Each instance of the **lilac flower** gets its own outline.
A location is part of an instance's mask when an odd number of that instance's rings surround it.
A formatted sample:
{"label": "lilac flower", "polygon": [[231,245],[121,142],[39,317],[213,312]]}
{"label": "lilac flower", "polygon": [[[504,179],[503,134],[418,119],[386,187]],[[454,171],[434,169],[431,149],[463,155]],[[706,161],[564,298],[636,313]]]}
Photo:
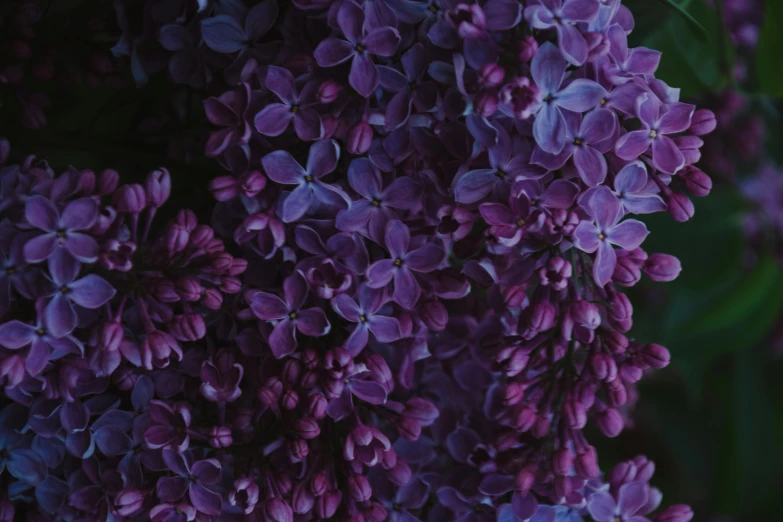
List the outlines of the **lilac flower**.
{"label": "lilac flower", "polygon": [[637,515],[648,502],[647,486],[639,482],[633,482],[620,486],[616,501],[610,491],[599,491],[592,495],[587,507],[589,513],[596,522],[649,522],[646,517]]}
{"label": "lilac flower", "polygon": [[453,512],[456,517],[454,522],[490,522],[495,520],[493,511],[488,505],[481,503],[479,496],[473,497],[465,496],[457,490],[451,487],[442,487],[437,490],[437,496],[440,503]]}
{"label": "lilac flower", "polygon": [[587,186],[595,186],[604,182],[607,172],[607,164],[604,154],[612,148],[611,138],[615,131],[616,125],[616,117],[609,109],[596,109],[587,113],[583,118],[575,113],[566,113],[565,117],[567,138],[565,148],[558,154],[548,154],[538,147],[534,150],[532,161],[554,171],[560,169],[569,158],[573,157],[573,162],[580,177]]}
{"label": "lilac flower", "polygon": [[342,210],[337,215],[336,224],[337,228],[344,231],[359,231],[367,229],[369,237],[376,241],[381,242],[386,229],[387,223],[398,216],[393,209],[409,209],[416,205],[421,189],[420,185],[408,177],[402,177],[395,180],[384,189],[381,174],[368,158],[357,158],[352,161],[348,171],[348,181],[350,185],[363,199],[353,201],[348,209]]}
{"label": "lilac flower", "polygon": [[556,209],[566,209],[572,206],[579,191],[578,186],[571,182],[564,180],[555,180],[542,190],[542,186],[539,182],[532,180],[521,180],[514,184],[512,188],[512,194],[523,193],[529,198],[531,207],[543,209],[549,212]]}
{"label": "lilac flower", "polygon": [[378,475],[372,475],[370,479],[372,484],[374,496],[380,499],[390,513],[389,522],[413,522],[419,520],[409,510],[414,511],[420,509],[427,501],[429,494],[429,488],[420,477],[415,476],[399,488],[389,481],[381,479]]}
{"label": "lilac flower", "polygon": [[603,66],[603,71],[610,82],[616,85],[624,84],[630,81],[636,76],[654,74],[660,62],[661,53],[644,47],[640,47],[628,50],[627,34],[624,29],[618,25],[612,25],[606,32],[611,45],[609,55],[613,60]]}
{"label": "lilac flower", "polygon": [[195,508],[202,513],[215,516],[220,515],[222,508],[222,499],[219,494],[206,487],[217,484],[221,479],[221,465],[216,459],[207,459],[194,462],[190,452],[178,453],[169,449],[164,449],[162,455],[163,460],[168,468],[178,476],[174,477],[161,477],[157,482],[156,491],[159,498],[165,502],[175,502],[179,500],[187,493],[190,501]]}
{"label": "lilac flower", "polygon": [[558,45],[566,58],[570,63],[577,66],[584,64],[588,56],[588,46],[583,35],[576,26],[576,22],[590,22],[597,17],[601,3],[597,0],[541,0],[539,4],[529,5],[524,12],[526,18],[534,29],[546,29],[555,28],[558,36]]}
{"label": "lilac flower", "polygon": [[251,134],[251,128],[246,119],[246,115],[251,96],[249,84],[243,83],[237,89],[225,93],[217,98],[213,97],[207,98],[204,102],[204,109],[208,120],[213,124],[224,128],[211,134],[205,145],[205,154],[210,157],[218,156],[234,145],[244,145],[249,141]]}
{"label": "lilac flower", "polygon": [[432,82],[423,81],[428,68],[428,62],[426,50],[422,44],[417,43],[402,55],[401,62],[403,74],[393,68],[385,66],[378,66],[380,84],[383,86],[384,90],[395,93],[387,105],[385,116],[385,125],[387,130],[393,130],[405,124],[409,117],[413,106],[420,112],[426,112],[433,108],[437,99],[436,85]]}
{"label": "lilac flower", "polygon": [[236,400],[241,394],[239,386],[243,376],[243,368],[241,364],[235,363],[229,367],[220,369],[213,363],[209,361],[205,361],[202,366],[200,375],[203,382],[200,387],[200,391],[204,397],[213,402],[219,402],[224,403]]}
{"label": "lilac flower", "polygon": [[647,227],[642,223],[633,219],[618,223],[622,216],[620,201],[607,187],[599,187],[587,203],[588,210],[595,220],[595,224],[585,221],[580,222],[574,233],[574,241],[577,248],[589,253],[598,252],[593,264],[593,275],[597,284],[602,287],[610,281],[617,261],[613,245],[617,245],[626,250],[633,250],[641,244],[648,234]]}
{"label": "lilac flower", "polygon": [[34,326],[14,320],[0,325],[0,345],[12,350],[16,350],[31,345],[25,360],[25,367],[31,376],[37,375],[43,370],[50,359],[57,359],[68,354],[83,354],[83,346],[77,339],[70,335],[55,337],[48,333],[43,323],[39,322]]}
{"label": "lilac flower", "polygon": [[674,141],[668,135],[675,134],[685,131],[690,125],[695,106],[677,102],[664,106],[654,94],[647,94],[639,97],[636,104],[636,115],[642,122],[642,130],[629,132],[620,137],[615,147],[615,151],[619,157],[627,161],[633,161],[652,147],[652,158],[653,166],[660,171],[667,174],[674,174],[685,165],[685,158]]}
{"label": "lilac flower", "polygon": [[659,195],[650,190],[650,182],[644,162],[636,161],[625,166],[616,174],[614,185],[616,194],[624,210],[629,213],[638,214],[647,214],[666,210],[666,205]]}
{"label": "lilac flower", "polygon": [[46,329],[55,337],[62,337],[73,331],[77,324],[77,307],[93,310],[99,308],[110,300],[116,293],[115,289],[101,277],[91,273],[77,280],[82,265],[62,249],[49,258],[49,270],[54,288],[50,294],[51,298],[45,308],[44,314]]}
{"label": "lilac flower", "polygon": [[323,128],[320,116],[316,110],[311,107],[315,102],[314,96],[315,82],[309,82],[302,93],[298,93],[294,78],[290,71],[281,67],[269,66],[266,74],[265,83],[268,89],[276,94],[282,103],[269,103],[254,118],[255,127],[260,133],[269,136],[278,136],[284,132],[292,120],[297,136],[304,141],[309,141],[317,139],[323,134]]}
{"label": "lilac flower", "polygon": [[262,292],[256,292],[250,298],[250,307],[254,315],[263,321],[277,321],[269,340],[270,347],[276,358],[281,358],[294,352],[297,345],[296,334],[297,330],[304,335],[312,337],[317,337],[325,335],[329,332],[331,326],[322,309],[314,307],[302,310],[309,288],[302,272],[298,271],[284,280],[284,300],[274,295]]}
{"label": "lilac flower", "polygon": [[503,245],[510,247],[519,243],[525,227],[532,224],[530,198],[524,193],[520,191],[510,196],[508,206],[498,203],[482,203],[479,207],[479,211],[486,222],[492,226],[493,233]]}
{"label": "lilac flower", "polygon": [[[354,411],[354,396],[363,401],[375,405],[385,404],[387,397],[387,392],[384,387],[372,379],[373,375],[369,372],[364,364],[354,364],[343,376],[341,381],[335,383],[340,392],[337,396],[330,400],[326,411],[330,417],[337,421],[345,417]],[[388,447],[388,438],[384,446]],[[366,441],[362,445],[363,445],[367,445]],[[345,352],[348,357],[351,356]]]}
{"label": "lilac flower", "polygon": [[181,502],[176,504],[168,503],[164,503],[157,505],[150,509],[150,520],[153,522],[191,522],[196,519],[198,513],[197,509],[186,502]]}
{"label": "lilac flower", "polygon": [[152,400],[149,404],[149,410],[153,423],[144,431],[144,439],[148,447],[155,449],[167,447],[173,447],[179,452],[183,452],[189,447],[190,441],[189,430],[192,419],[190,408],[185,406],[172,407],[162,401]]}
{"label": "lilac flower", "polygon": [[379,342],[386,343],[395,341],[401,338],[402,334],[398,320],[395,318],[377,314],[384,304],[387,298],[384,290],[376,290],[364,285],[358,289],[358,303],[344,294],[337,295],[332,299],[331,304],[334,310],[342,317],[348,321],[357,324],[343,346],[354,358],[362,351],[368,342],[368,331],[372,333]]}
{"label": "lilac flower", "polygon": [[413,272],[428,273],[436,269],[443,260],[444,252],[440,247],[432,243],[427,243],[415,249],[410,249],[410,234],[408,228],[402,222],[394,220],[388,223],[385,235],[385,244],[391,258],[377,261],[370,266],[367,271],[368,284],[369,288],[385,288],[394,280],[393,300],[401,306],[407,309],[412,309],[418,300],[421,293],[421,288]]}
{"label": "lilac flower", "polygon": [[24,407],[19,404],[13,403],[4,407],[0,412],[0,471],[7,469],[11,476],[29,485],[34,486],[43,482],[47,476],[47,466],[42,457],[24,443],[30,439],[22,436],[19,432],[23,427],[28,414]]}
{"label": "lilac flower", "polygon": [[34,227],[45,233],[27,241],[24,247],[24,256],[27,261],[33,263],[42,261],[50,257],[58,247],[65,249],[70,255],[81,262],[90,263],[96,261],[99,251],[99,247],[96,241],[90,235],[80,232],[90,228],[98,217],[98,206],[93,198],[84,198],[75,200],[67,204],[61,215],[51,201],[41,196],[32,196],[27,201],[25,208],[25,216],[28,222]]}
{"label": "lilac flower", "polygon": [[310,209],[317,200],[329,205],[338,206],[345,206],[345,201],[337,188],[323,182],[319,179],[332,172],[336,168],[340,152],[338,144],[333,140],[324,140],[314,143],[310,149],[306,170],[298,163],[288,151],[280,150],[272,152],[263,157],[261,161],[268,177],[278,183],[286,185],[299,185],[288,196],[282,204],[282,217],[284,222],[292,222],[301,219]]}
{"label": "lilac flower", "polygon": [[332,38],[322,41],[315,50],[314,55],[316,60],[321,67],[333,67],[352,58],[352,62],[349,77],[349,83],[359,94],[366,98],[376,89],[379,83],[379,73],[370,55],[376,55],[384,57],[392,56],[396,50],[400,39],[398,31],[392,27],[382,27],[368,30],[365,23],[365,14],[361,7],[351,0],[344,0],[337,14],[337,22],[346,40]]}
{"label": "lilac flower", "polygon": [[[533,128],[533,132],[536,142],[541,149],[548,153],[559,154],[566,144],[566,124],[563,110],[583,113],[597,106],[606,93],[605,89],[595,82],[587,79],[575,79],[563,87],[563,83],[568,63],[558,48],[548,42],[541,46],[531,64],[531,74],[541,92],[541,107],[536,116]],[[575,2],[583,0],[572,0]]]}
{"label": "lilac flower", "polygon": [[[478,4],[459,3],[450,14],[451,21],[456,28],[457,35],[464,40],[464,53],[467,64],[476,69],[496,59],[497,53],[496,45],[487,31],[499,31],[511,29],[520,22],[522,13],[521,5],[513,0],[491,0],[482,7]],[[437,46],[440,39],[436,33],[433,41]]]}

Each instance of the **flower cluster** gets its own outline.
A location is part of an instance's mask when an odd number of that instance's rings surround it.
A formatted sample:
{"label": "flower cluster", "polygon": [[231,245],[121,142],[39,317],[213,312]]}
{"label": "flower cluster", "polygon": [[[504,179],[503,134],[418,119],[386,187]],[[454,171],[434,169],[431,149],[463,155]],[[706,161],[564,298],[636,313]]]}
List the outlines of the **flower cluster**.
{"label": "flower cluster", "polygon": [[644,274],[654,281],[672,281],[681,270],[677,258],[641,249],[649,230],[632,216],[664,211],[680,222],[694,215],[690,197],[709,194],[710,179],[696,167],[703,136],[715,127],[713,114],[679,101],[679,92],[654,77],[661,53],[627,46],[634,19],[618,0],[487,0],[341,0],[116,2],[122,37],[113,52],[128,56],[138,84],[165,65],[174,82],[212,89],[225,79],[230,89],[203,102],[212,129],[204,151],[226,170],[208,185],[217,202],[208,227],[192,211],[179,211],[162,229],[155,219],[171,191],[171,178],[164,168],[150,173],[144,183],[121,185],[114,170],[55,172],[33,156],[1,170],[0,369],[6,405],[0,414],[0,458],[10,474],[1,476],[0,520],[14,520],[16,507],[27,501],[46,520],[261,521],[548,521],[561,520],[687,522],[693,514],[682,505],[655,512],[661,495],[648,485],[653,465],[642,458],[621,464],[601,482],[597,452],[583,431],[591,423],[609,438],[621,433],[643,374],[669,364],[667,348],[630,340],[633,306],[621,287],[633,286]]}

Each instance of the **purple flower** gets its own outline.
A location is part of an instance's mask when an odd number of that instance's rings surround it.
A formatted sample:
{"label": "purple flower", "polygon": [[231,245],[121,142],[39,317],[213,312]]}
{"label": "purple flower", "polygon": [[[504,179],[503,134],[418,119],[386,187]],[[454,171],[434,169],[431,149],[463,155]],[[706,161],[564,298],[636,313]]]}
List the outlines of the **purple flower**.
{"label": "purple flower", "polygon": [[299,270],[292,275],[286,278],[284,282],[284,300],[274,295],[262,292],[255,292],[250,299],[250,307],[254,315],[263,321],[277,321],[269,338],[269,345],[276,358],[281,358],[294,352],[297,346],[296,335],[297,330],[304,335],[314,337],[326,335],[331,328],[323,310],[315,307],[307,309],[301,309],[308,295],[309,287],[305,278]]}
{"label": "purple flower", "polygon": [[367,285],[371,288],[385,288],[394,280],[393,300],[401,306],[407,309],[413,309],[421,294],[421,288],[413,272],[424,273],[430,273],[439,266],[444,257],[444,252],[441,247],[433,243],[426,243],[416,249],[410,250],[410,234],[407,226],[396,220],[388,223],[385,235],[385,244],[391,258],[377,261],[368,268],[366,275],[368,280]]}
{"label": "purple flower", "polygon": [[665,210],[666,205],[659,195],[652,191],[657,187],[649,180],[645,164],[640,161],[634,161],[621,169],[615,176],[615,192],[624,210],[629,213],[638,214],[647,214]]}
{"label": "purple flower", "polygon": [[632,80],[635,76],[646,75],[653,75],[657,69],[660,61],[661,52],[642,47],[634,48],[629,51],[626,32],[620,25],[612,25],[606,33],[610,43],[609,55],[613,60],[604,65],[603,71],[608,80],[615,85],[624,84]]}
{"label": "purple flower", "polygon": [[337,228],[344,231],[361,231],[366,229],[370,238],[378,242],[382,241],[388,222],[398,217],[393,209],[409,209],[418,204],[421,191],[421,186],[411,178],[406,176],[397,179],[384,189],[381,174],[369,159],[363,158],[357,158],[352,161],[348,171],[348,181],[351,187],[363,198],[352,202],[349,208],[339,212],[336,221]]}
{"label": "purple flower", "polygon": [[526,18],[534,29],[546,29],[555,28],[558,36],[558,45],[566,58],[570,63],[577,66],[584,64],[588,57],[588,44],[575,23],[580,22],[589,22],[595,19],[598,15],[600,4],[599,0],[540,0],[540,4],[529,5],[524,12]]}
{"label": "purple flower", "polygon": [[552,171],[560,169],[569,158],[573,157],[573,162],[580,177],[586,185],[593,186],[603,183],[607,173],[607,164],[604,154],[612,148],[611,138],[615,131],[617,118],[611,110],[605,109],[596,109],[587,113],[583,118],[577,114],[569,112],[565,114],[567,140],[564,149],[558,154],[549,154],[539,147],[533,151],[532,161]]}
{"label": "purple flower", "polygon": [[[497,45],[487,31],[499,31],[511,29],[517,25],[521,19],[522,11],[520,3],[515,0],[491,0],[482,7],[478,4],[459,3],[449,15],[450,21],[456,28],[457,35],[464,40],[463,48],[465,57],[468,64],[475,69],[495,60],[498,52]],[[439,38],[436,34],[432,41],[438,45]]]}
{"label": "purple flower", "polygon": [[34,486],[43,482],[47,476],[47,466],[43,458],[35,451],[26,447],[25,440],[20,433],[28,417],[28,413],[24,407],[19,404],[13,403],[4,407],[0,413],[0,473],[7,468],[11,476],[29,485]]}
{"label": "purple flower", "polygon": [[[373,375],[364,364],[353,364],[347,370],[342,372],[340,380],[335,381],[330,389],[331,394],[334,398],[330,400],[327,409],[328,415],[337,421],[349,415],[354,409],[353,397],[355,396],[359,399],[370,404],[376,405],[385,404],[387,397],[387,391],[382,385],[373,380]],[[336,352],[341,351],[350,361],[350,356],[343,348],[332,350]]]}
{"label": "purple flower", "polygon": [[66,253],[64,249],[60,249],[48,260],[49,270],[54,289],[49,295],[51,297],[44,311],[46,329],[55,337],[62,337],[70,333],[77,325],[77,310],[75,306],[92,310],[99,308],[110,300],[116,293],[115,289],[101,277],[94,274],[89,274],[78,280],[81,264],[72,257]]}
{"label": "purple flower", "polygon": [[67,354],[83,354],[83,345],[77,339],[69,335],[57,338],[48,333],[43,323],[39,321],[35,326],[13,320],[0,325],[0,345],[12,350],[16,350],[31,345],[25,360],[25,367],[31,376],[38,375],[45,367],[50,359],[57,359]]}
{"label": "purple flower", "polygon": [[370,55],[376,55],[384,57],[392,56],[396,50],[401,37],[394,27],[382,27],[369,30],[365,23],[365,14],[362,8],[351,0],[345,0],[339,9],[337,15],[337,22],[346,39],[329,38],[321,42],[315,50],[314,55],[317,62],[321,67],[333,67],[352,58],[351,69],[349,75],[349,83],[359,94],[366,98],[376,89],[379,83],[379,73]]}
{"label": "purple flower", "polygon": [[190,442],[189,431],[192,418],[190,408],[184,405],[170,406],[162,401],[152,400],[149,404],[149,410],[153,424],[144,431],[144,439],[148,447],[155,449],[167,447],[174,447],[179,453],[187,450]]}
{"label": "purple flower", "polygon": [[575,79],[563,87],[563,83],[568,63],[559,49],[547,41],[539,50],[531,64],[531,74],[540,91],[541,107],[536,116],[533,128],[533,135],[539,147],[548,153],[559,154],[566,144],[567,128],[563,110],[583,113],[597,106],[606,94],[605,89],[595,82],[587,79]]}
{"label": "purple flower", "polygon": [[175,504],[167,503],[160,504],[150,509],[149,517],[152,522],[192,522],[196,517],[198,513],[197,509],[185,502]]}
{"label": "purple flower", "polygon": [[646,226],[638,220],[629,220],[619,223],[622,213],[620,202],[608,187],[599,187],[587,203],[587,211],[595,218],[595,223],[584,221],[580,222],[574,233],[574,242],[577,248],[589,253],[597,252],[593,265],[593,273],[596,283],[602,287],[610,281],[616,265],[617,260],[613,245],[617,245],[626,250],[632,250],[638,247],[644,240],[648,234]]}
{"label": "purple flower", "polygon": [[673,174],[680,170],[685,164],[685,158],[675,142],[668,135],[683,132],[690,126],[692,116],[695,109],[693,105],[677,102],[665,105],[653,94],[646,94],[638,98],[636,105],[636,115],[642,122],[642,130],[629,132],[620,137],[615,147],[616,154],[621,158],[627,161],[635,160],[652,146],[652,158],[653,166],[658,170],[667,174]]}
{"label": "purple flower", "polygon": [[58,246],[64,249],[77,260],[87,263],[91,263],[97,260],[99,249],[97,242],[90,236],[79,231],[87,230],[94,224],[98,216],[98,206],[93,198],[83,198],[72,201],[66,205],[61,216],[52,201],[40,196],[32,196],[27,201],[25,208],[25,216],[29,224],[36,228],[43,230],[45,233],[29,240],[24,246],[24,256],[27,261],[33,263],[42,261],[50,257]]}
{"label": "purple flower", "polygon": [[256,129],[262,134],[269,136],[279,136],[284,132],[292,120],[296,134],[301,140],[308,141],[317,139],[324,133],[319,113],[310,106],[315,103],[315,90],[318,85],[314,82],[309,82],[302,93],[298,93],[293,74],[289,70],[275,66],[268,66],[265,81],[268,89],[276,94],[282,103],[275,103],[267,104],[255,117],[254,121]]}
{"label": "purple flower", "polygon": [[215,364],[210,361],[204,361],[202,366],[200,375],[203,382],[200,387],[201,394],[208,400],[221,403],[230,402],[236,400],[242,393],[239,386],[243,376],[243,368],[241,364],[235,363],[227,367],[218,368]]}
{"label": "purple flower", "polygon": [[618,491],[617,500],[606,490],[596,492],[591,496],[587,506],[588,512],[596,522],[649,522],[645,516],[636,516],[648,502],[648,486],[640,481],[621,485]]}
{"label": "purple flower", "polygon": [[205,145],[205,154],[210,157],[217,157],[233,145],[244,145],[249,141],[252,130],[246,119],[247,110],[251,95],[249,84],[243,83],[236,89],[225,93],[217,98],[213,97],[207,98],[204,102],[205,115],[212,124],[225,128],[211,134]]}
{"label": "purple flower", "polygon": [[519,191],[514,195],[510,195],[508,206],[498,203],[484,203],[479,206],[479,211],[486,222],[492,226],[493,235],[504,245],[510,247],[519,243],[525,227],[533,223],[535,219],[531,217],[531,208],[529,196]]}
{"label": "purple flower", "polygon": [[442,487],[437,490],[437,496],[440,504],[452,511],[456,515],[455,522],[491,522],[495,520],[494,508],[481,502],[480,496],[470,497],[464,495],[452,487]]}
{"label": "purple flower", "polygon": [[358,302],[344,294],[337,295],[332,299],[331,304],[334,310],[342,317],[348,321],[357,324],[343,345],[350,355],[354,357],[360,353],[368,342],[368,332],[372,333],[379,342],[384,343],[396,341],[402,337],[400,325],[396,318],[381,315],[377,313],[383,306],[387,298],[385,291],[373,289],[364,285],[358,289]]}
{"label": "purple flower", "polygon": [[331,206],[345,206],[347,197],[342,195],[338,188],[321,182],[321,178],[335,170],[340,154],[339,145],[333,140],[323,140],[315,143],[311,146],[306,170],[298,163],[288,151],[282,150],[275,151],[264,156],[261,161],[268,177],[278,183],[285,185],[299,185],[287,196],[282,205],[282,218],[284,222],[293,222],[302,218],[314,204],[316,200]]}
{"label": "purple flower", "polygon": [[390,511],[389,522],[414,522],[420,520],[408,511],[415,511],[422,507],[427,501],[429,494],[429,488],[420,477],[415,476],[401,486],[397,486],[388,480],[381,479],[379,475],[372,474],[370,478],[374,496],[382,501],[386,509]]}
{"label": "purple flower", "polygon": [[563,180],[555,180],[542,190],[542,186],[539,182],[532,180],[521,180],[514,184],[512,188],[512,194],[523,193],[529,198],[532,207],[546,210],[548,212],[558,209],[566,209],[572,206],[579,191],[579,187],[575,184],[569,181]]}
{"label": "purple flower", "polygon": [[395,93],[386,107],[385,124],[387,130],[393,130],[403,125],[408,119],[414,106],[418,112],[426,112],[433,108],[437,100],[437,91],[434,83],[423,81],[428,68],[428,60],[426,51],[422,43],[417,43],[402,55],[401,62],[403,74],[393,68],[385,66],[378,66],[380,83],[386,91]]}
{"label": "purple flower", "polygon": [[197,510],[207,515],[219,516],[222,510],[222,499],[219,494],[206,487],[216,484],[221,480],[221,465],[216,459],[207,459],[194,462],[190,452],[179,453],[167,448],[163,450],[162,457],[168,469],[175,473],[177,477],[162,477],[157,481],[156,492],[159,498],[165,502],[176,502],[187,493],[190,501]]}

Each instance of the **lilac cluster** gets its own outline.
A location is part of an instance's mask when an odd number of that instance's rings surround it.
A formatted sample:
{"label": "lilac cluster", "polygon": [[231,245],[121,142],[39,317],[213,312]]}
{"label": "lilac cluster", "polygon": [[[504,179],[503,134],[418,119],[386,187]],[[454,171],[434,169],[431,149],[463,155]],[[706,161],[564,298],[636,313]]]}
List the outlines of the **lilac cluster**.
{"label": "lilac cluster", "polygon": [[700,158],[701,138],[715,126],[714,115],[679,101],[679,92],[654,77],[661,53],[626,44],[634,19],[618,0],[481,1],[433,0],[156,1],[115,3],[123,35],[113,52],[128,56],[138,84],[165,66],[174,82],[215,89],[224,79],[231,88],[203,102],[212,129],[204,150],[226,170],[208,185],[217,202],[209,227],[182,210],[163,227],[154,219],[171,191],[171,178],[164,168],[150,173],[143,184],[120,185],[116,171],[55,171],[34,156],[0,171],[1,267],[0,365],[5,405],[0,413],[1,521],[12,520],[24,508],[31,520],[265,521],[503,521],[687,522],[693,515],[684,505],[656,511],[661,495],[647,484],[653,468],[643,457],[620,465],[601,482],[597,451],[583,433],[590,423],[608,437],[617,436],[628,421],[637,383],[647,372],[669,364],[667,348],[630,340],[633,306],[621,288],[635,285],[643,274],[656,281],[672,281],[681,270],[677,259],[640,248],[649,231],[634,215],[665,211],[680,222],[693,216],[692,196],[707,196],[711,180],[693,164]]}

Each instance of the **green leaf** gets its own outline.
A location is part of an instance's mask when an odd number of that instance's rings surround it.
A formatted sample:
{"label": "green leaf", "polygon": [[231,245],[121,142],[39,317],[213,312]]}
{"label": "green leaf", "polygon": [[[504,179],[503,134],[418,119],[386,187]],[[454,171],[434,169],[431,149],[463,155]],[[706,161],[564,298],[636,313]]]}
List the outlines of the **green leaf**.
{"label": "green leaf", "polygon": [[709,34],[703,25],[702,25],[688,12],[672,0],[658,0],[658,2],[663,4],[681,17],[699,39],[706,42],[710,39]]}
{"label": "green leaf", "polygon": [[780,54],[783,49],[783,33],[781,29],[783,22],[783,3],[779,0],[765,0],[765,10],[763,26],[758,46],[756,67],[761,91],[771,96],[783,96],[783,69],[781,65]]}

